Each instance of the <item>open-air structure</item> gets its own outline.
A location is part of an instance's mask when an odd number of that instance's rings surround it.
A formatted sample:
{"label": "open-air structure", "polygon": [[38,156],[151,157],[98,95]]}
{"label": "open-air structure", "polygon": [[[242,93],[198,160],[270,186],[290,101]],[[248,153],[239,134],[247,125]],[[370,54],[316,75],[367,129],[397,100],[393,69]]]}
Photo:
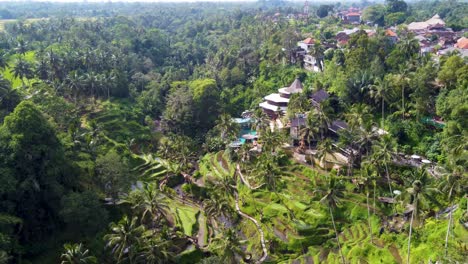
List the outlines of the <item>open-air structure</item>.
{"label": "open-air structure", "polygon": [[264,98],[265,101],[259,104],[259,105],[268,116],[272,119],[276,119],[279,114],[285,114],[287,110],[288,103],[292,94],[301,93],[303,90],[303,86],[300,80],[296,78],[294,82],[288,87],[285,87],[278,89],[278,93],[273,93],[266,96]]}

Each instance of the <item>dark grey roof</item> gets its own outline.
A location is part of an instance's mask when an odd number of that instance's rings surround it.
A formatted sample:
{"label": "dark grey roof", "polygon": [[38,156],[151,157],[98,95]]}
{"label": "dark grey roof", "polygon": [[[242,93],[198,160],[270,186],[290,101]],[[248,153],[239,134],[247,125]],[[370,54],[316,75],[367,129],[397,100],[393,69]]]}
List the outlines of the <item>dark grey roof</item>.
{"label": "dark grey roof", "polygon": [[303,88],[303,86],[301,82],[297,77],[294,82],[287,88],[287,90],[290,94],[302,92]]}
{"label": "dark grey roof", "polygon": [[291,124],[290,126],[292,127],[296,127],[305,126],[306,122],[306,119],[303,117],[297,117],[299,118],[295,118],[291,119]]}
{"label": "dark grey roof", "polygon": [[336,120],[332,122],[329,128],[332,132],[338,132],[339,130],[348,128],[348,124],[345,122],[340,120]]}
{"label": "dark grey roof", "polygon": [[312,101],[316,103],[320,103],[328,98],[330,96],[325,90],[321,89],[320,90],[314,93],[311,97]]}

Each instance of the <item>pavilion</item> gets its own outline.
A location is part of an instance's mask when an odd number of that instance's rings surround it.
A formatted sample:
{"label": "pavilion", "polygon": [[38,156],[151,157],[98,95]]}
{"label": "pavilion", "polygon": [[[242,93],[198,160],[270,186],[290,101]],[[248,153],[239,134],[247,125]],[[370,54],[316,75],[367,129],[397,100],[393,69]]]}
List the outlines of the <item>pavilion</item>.
{"label": "pavilion", "polygon": [[287,106],[289,102],[291,94],[300,93],[303,91],[303,86],[300,80],[297,77],[294,82],[288,87],[279,88],[277,93],[270,94],[264,97],[265,101],[259,104],[259,105],[271,119],[276,119],[280,113],[285,114],[287,110]]}

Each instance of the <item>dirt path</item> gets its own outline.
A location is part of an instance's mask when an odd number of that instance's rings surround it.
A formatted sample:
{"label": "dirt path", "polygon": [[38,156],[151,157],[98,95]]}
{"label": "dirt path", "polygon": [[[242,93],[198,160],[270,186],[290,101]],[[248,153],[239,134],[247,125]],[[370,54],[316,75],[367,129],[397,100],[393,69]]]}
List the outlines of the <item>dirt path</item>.
{"label": "dirt path", "polygon": [[243,217],[248,219],[254,223],[255,224],[260,235],[261,244],[263,253],[262,257],[257,261],[254,263],[260,263],[264,262],[268,255],[268,253],[265,242],[264,234],[262,229],[260,225],[256,219],[246,214],[240,210],[238,195],[239,194],[235,193],[235,199],[236,211]]}
{"label": "dirt path", "polygon": [[205,248],[207,246],[205,242],[206,231],[207,231],[206,219],[205,215],[201,212],[198,217],[199,228],[198,232],[197,237],[198,246],[201,248]]}
{"label": "dirt path", "polygon": [[262,183],[261,185],[254,187],[252,187],[249,183],[244,177],[241,171],[239,163],[236,164],[236,168],[238,175],[239,175],[241,180],[243,184],[247,186],[250,190],[255,190],[260,188],[264,185]]}

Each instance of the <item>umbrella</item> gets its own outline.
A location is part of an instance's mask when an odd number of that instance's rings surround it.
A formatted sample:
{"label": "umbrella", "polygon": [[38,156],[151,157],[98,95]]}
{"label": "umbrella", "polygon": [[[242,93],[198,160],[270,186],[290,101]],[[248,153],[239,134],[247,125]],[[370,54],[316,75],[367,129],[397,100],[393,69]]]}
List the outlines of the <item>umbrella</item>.
{"label": "umbrella", "polygon": [[252,140],[256,138],[257,138],[257,136],[249,134],[245,134],[241,136],[243,137],[242,138],[246,139],[247,140]]}

